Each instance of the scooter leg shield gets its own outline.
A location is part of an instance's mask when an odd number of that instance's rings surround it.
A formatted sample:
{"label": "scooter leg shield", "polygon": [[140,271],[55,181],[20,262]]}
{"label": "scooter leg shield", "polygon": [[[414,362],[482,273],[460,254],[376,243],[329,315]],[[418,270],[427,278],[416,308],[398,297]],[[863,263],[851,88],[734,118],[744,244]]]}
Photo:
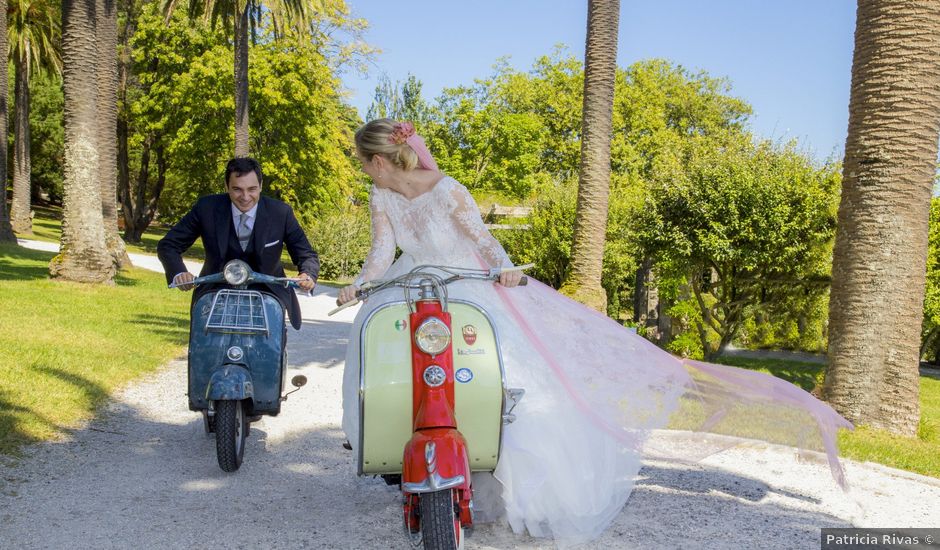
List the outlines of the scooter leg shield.
{"label": "scooter leg shield", "polygon": [[215,371],[212,375],[206,389],[206,399],[210,401],[223,400],[242,400],[254,397],[253,383],[249,371],[240,365],[226,365]]}
{"label": "scooter leg shield", "polygon": [[416,431],[405,447],[403,461],[402,488],[405,493],[427,493],[450,488],[470,489],[471,477],[466,443],[460,432],[450,427]]}

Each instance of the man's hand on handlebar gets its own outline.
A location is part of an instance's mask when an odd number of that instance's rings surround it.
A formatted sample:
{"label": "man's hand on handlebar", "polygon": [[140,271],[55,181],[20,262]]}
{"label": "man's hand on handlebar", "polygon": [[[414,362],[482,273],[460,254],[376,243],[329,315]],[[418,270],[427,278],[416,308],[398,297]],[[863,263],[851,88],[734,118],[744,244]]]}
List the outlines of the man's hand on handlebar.
{"label": "man's hand on handlebar", "polygon": [[309,292],[313,290],[315,286],[315,282],[309,274],[305,273],[300,273],[298,276],[296,281],[299,288],[302,290]]}
{"label": "man's hand on handlebar", "polygon": [[341,289],[337,301],[337,305],[342,305],[355,299],[356,299],[356,293],[360,288],[356,285],[350,285]]}
{"label": "man's hand on handlebar", "polygon": [[179,290],[184,291],[188,291],[193,289],[194,285],[190,284],[195,278],[194,274],[187,272],[183,272],[176,275],[173,279],[173,283]]}

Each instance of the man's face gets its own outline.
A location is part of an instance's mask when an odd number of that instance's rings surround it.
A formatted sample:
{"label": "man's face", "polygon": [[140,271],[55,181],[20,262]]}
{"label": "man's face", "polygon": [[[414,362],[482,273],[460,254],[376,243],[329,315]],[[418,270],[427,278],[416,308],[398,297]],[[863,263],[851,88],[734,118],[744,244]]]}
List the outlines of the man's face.
{"label": "man's face", "polygon": [[227,190],[232,203],[242,212],[247,212],[256,205],[260,198],[261,189],[261,185],[254,171],[250,171],[244,174],[239,175],[232,173],[227,184]]}

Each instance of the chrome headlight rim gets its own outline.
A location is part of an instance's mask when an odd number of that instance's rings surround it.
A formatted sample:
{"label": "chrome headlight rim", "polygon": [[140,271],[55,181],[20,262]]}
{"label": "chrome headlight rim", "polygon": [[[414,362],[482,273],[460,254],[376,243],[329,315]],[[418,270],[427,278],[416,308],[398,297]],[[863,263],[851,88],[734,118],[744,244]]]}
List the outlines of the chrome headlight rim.
{"label": "chrome headlight rim", "polygon": [[[434,356],[438,355],[446,350],[451,341],[451,332],[449,328],[441,319],[432,316],[421,322],[414,334],[414,340],[419,349],[425,353]],[[435,344],[427,340],[432,336],[439,341]],[[436,334],[431,333],[436,330]]]}
{"label": "chrome headlight rim", "polygon": [[238,286],[246,283],[249,277],[250,268],[246,262],[236,259],[226,263],[223,269],[223,277],[227,283],[234,286]]}

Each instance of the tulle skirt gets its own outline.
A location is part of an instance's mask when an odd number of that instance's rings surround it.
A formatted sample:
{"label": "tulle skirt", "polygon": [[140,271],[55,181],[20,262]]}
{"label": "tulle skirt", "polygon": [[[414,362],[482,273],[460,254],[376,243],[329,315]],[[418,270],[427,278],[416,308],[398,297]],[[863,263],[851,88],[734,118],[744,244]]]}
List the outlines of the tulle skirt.
{"label": "tulle skirt", "polygon": [[[474,474],[474,503],[480,520],[506,519],[515,532],[553,538],[561,546],[589,541],[599,536],[619,513],[631,493],[644,451],[666,458],[695,459],[703,457],[701,448],[662,452],[644,447],[651,430],[664,428],[718,433],[759,439],[827,452],[835,481],[845,486],[835,446],[837,428],[852,426],[821,401],[789,383],[764,373],[678,359],[603,315],[565,297],[531,278],[528,286],[509,289],[491,283],[463,281],[449,285],[450,297],[470,300],[485,308],[499,331],[508,386],[526,389],[525,396],[515,409],[516,421],[504,427],[501,454],[494,474]],[[343,388],[343,427],[350,442],[358,442],[359,333],[368,313],[386,302],[402,299],[401,290],[391,289],[372,296],[359,312],[351,330]],[[405,254],[388,270],[387,279],[408,271],[416,262]]]}

